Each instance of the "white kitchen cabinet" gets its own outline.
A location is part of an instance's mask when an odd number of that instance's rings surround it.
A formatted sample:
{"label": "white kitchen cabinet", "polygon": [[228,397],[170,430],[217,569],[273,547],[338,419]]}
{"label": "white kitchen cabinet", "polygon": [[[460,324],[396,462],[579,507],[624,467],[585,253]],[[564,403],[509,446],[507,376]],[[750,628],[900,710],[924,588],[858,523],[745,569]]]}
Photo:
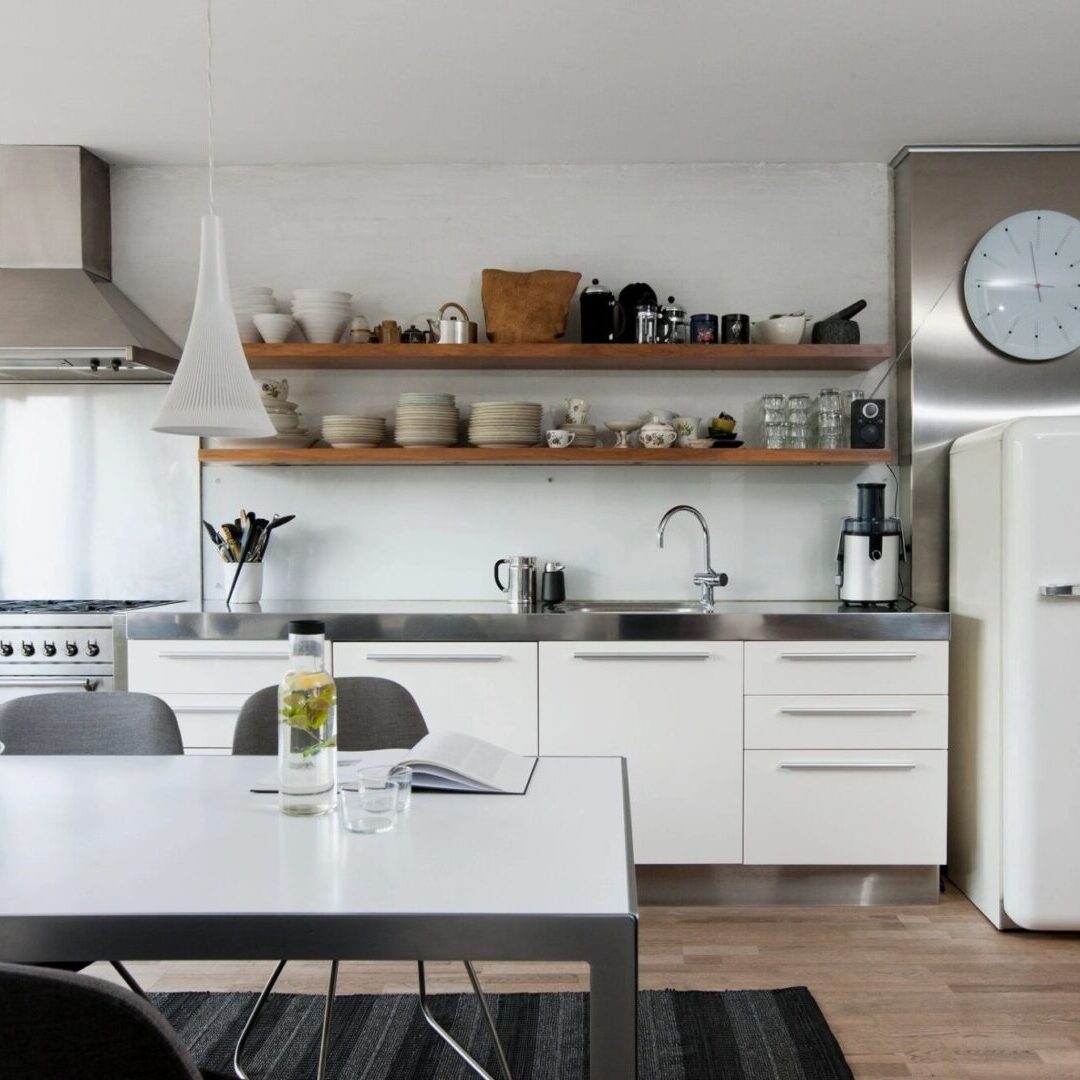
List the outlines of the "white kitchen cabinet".
{"label": "white kitchen cabinet", "polygon": [[627,758],[635,859],[637,863],[706,864],[740,863],[742,856],[742,681],[743,647],[741,642],[541,642],[540,647],[540,751],[546,755],[619,755]]}
{"label": "white kitchen cabinet", "polygon": [[745,825],[745,863],[762,865],[940,865],[946,858],[947,753],[939,750],[830,750],[752,750],[746,752]]}
{"label": "white kitchen cabinet", "polygon": [[176,713],[186,753],[224,753],[230,751],[236,718],[246,698],[259,689],[279,683],[288,663],[288,642],[282,641],[231,640],[130,640],[127,644],[128,690],[153,694],[164,699]]}
{"label": "white kitchen cabinet", "polygon": [[406,687],[416,700],[430,730],[458,730],[525,755],[538,754],[537,705],[537,644],[533,642],[383,642],[336,642],[333,646],[335,676],[372,676],[390,679]]}

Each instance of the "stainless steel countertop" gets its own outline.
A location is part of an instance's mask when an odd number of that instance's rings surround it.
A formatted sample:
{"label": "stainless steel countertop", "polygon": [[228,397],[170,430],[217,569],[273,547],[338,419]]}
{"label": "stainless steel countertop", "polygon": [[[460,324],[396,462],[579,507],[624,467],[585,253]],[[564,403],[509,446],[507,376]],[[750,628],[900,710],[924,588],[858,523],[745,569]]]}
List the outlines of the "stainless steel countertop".
{"label": "stainless steel countertop", "polygon": [[228,639],[274,640],[286,638],[288,620],[299,618],[321,619],[326,623],[328,639],[339,641],[512,641],[779,640],[944,640],[950,637],[950,614],[926,607],[900,606],[894,610],[863,610],[844,608],[830,601],[735,601],[718,603],[712,613],[593,613],[550,611],[515,614],[501,601],[424,601],[270,600],[258,605],[233,605],[231,609],[219,601],[181,603],[113,616],[117,635],[135,639],[219,640]]}

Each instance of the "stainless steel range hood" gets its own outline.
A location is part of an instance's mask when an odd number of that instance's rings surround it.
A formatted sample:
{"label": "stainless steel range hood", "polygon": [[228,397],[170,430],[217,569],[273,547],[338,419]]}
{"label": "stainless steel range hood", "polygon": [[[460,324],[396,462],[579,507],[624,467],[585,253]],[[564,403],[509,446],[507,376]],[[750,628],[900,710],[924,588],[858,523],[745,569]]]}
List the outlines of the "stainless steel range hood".
{"label": "stainless steel range hood", "polygon": [[103,160],[80,146],[0,146],[0,381],[98,383],[169,381],[181,353],[176,344],[111,282],[111,226],[109,168]]}

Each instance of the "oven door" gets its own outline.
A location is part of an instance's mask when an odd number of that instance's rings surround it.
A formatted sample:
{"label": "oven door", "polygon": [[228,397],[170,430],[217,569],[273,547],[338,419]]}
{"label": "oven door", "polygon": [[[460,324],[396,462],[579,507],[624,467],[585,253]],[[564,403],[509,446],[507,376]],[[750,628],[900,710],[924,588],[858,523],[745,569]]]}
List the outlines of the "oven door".
{"label": "oven door", "polygon": [[92,692],[100,690],[111,690],[115,687],[112,673],[79,673],[65,675],[51,674],[16,674],[0,676],[0,704],[19,697],[41,693],[72,692]]}

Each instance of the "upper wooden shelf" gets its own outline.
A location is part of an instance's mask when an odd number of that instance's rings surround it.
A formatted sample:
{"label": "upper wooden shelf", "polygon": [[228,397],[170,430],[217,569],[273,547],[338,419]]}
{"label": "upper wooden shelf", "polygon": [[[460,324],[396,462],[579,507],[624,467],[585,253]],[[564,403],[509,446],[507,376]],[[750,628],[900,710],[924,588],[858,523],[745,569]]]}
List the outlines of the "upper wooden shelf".
{"label": "upper wooden shelf", "polygon": [[783,372],[866,371],[893,357],[891,344],[840,346],[805,344],[786,346],[764,345],[676,345],[558,343],[441,345],[433,344],[353,345],[298,343],[244,345],[252,370],[585,370],[608,371],[712,371]]}
{"label": "upper wooden shelf", "polygon": [[259,465],[481,465],[604,466],[637,465],[646,467],[680,465],[705,466],[759,465],[864,465],[893,462],[894,456],[891,450],[817,450],[744,448],[703,450],[673,448],[664,450],[597,448],[556,450],[543,447],[493,449],[472,447],[428,448],[379,447],[370,449],[319,448],[303,449],[202,449],[198,456],[204,464]]}

